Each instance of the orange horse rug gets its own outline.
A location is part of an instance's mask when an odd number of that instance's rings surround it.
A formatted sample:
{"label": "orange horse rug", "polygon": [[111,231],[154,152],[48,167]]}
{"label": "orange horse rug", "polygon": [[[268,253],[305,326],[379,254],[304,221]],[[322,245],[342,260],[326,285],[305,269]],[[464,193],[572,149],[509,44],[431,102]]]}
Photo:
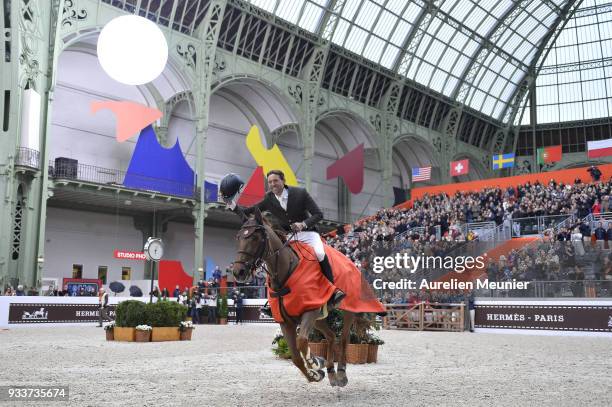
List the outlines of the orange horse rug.
{"label": "orange horse rug", "polygon": [[290,242],[291,246],[299,257],[299,264],[288,279],[284,287],[275,293],[270,287],[270,283],[268,279],[268,299],[275,321],[280,323],[284,321],[281,315],[279,298],[282,298],[283,306],[290,317],[298,317],[305,312],[321,308],[332,296],[336,287],[342,290],[346,295],[338,309],[354,312],[369,312],[378,313],[385,312],[385,307],[377,299],[372,290],[352,261],[335,249],[325,244],[325,250],[334,275],[334,284],[332,285],[322,273],[314,251],[310,246],[299,242]]}

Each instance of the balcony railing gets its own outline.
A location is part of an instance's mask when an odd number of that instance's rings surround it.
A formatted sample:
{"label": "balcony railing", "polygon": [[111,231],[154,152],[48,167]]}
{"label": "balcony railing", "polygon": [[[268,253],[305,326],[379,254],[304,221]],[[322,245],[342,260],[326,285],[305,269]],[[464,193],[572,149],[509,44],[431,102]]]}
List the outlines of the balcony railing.
{"label": "balcony railing", "polygon": [[28,148],[22,147],[18,147],[16,152],[15,163],[16,166],[20,166],[40,170],[40,152],[36,150]]}
{"label": "balcony railing", "polygon": [[163,194],[183,197],[187,197],[194,200],[198,195],[199,189],[192,184],[182,183],[165,179],[149,177],[132,173],[128,174],[124,171],[77,163],[76,160],[58,160],[49,162],[49,177],[56,179],[66,179],[82,181],[105,185],[134,189]]}

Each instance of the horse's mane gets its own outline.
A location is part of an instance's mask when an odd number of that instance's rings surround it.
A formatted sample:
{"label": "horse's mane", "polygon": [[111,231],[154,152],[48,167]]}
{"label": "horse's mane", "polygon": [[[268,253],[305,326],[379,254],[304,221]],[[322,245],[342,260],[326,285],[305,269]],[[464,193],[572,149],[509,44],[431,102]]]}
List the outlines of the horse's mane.
{"label": "horse's mane", "polygon": [[264,225],[269,227],[279,238],[281,242],[285,243],[287,239],[286,233],[280,226],[270,211],[266,211],[262,213],[262,218]]}

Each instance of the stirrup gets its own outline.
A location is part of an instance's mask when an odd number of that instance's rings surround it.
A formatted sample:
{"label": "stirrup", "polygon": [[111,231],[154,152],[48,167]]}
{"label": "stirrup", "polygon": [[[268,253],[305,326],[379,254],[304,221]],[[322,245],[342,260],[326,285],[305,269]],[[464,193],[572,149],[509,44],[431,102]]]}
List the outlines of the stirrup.
{"label": "stirrup", "polygon": [[337,289],[332,296],[328,302],[328,306],[331,307],[335,307],[340,304],[340,303],[346,296],[346,295],[342,290],[338,289]]}

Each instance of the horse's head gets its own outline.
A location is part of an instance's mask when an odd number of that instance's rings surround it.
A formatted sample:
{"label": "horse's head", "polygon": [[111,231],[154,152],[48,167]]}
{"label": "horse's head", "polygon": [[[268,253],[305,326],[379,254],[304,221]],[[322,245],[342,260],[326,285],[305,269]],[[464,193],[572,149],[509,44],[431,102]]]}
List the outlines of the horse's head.
{"label": "horse's head", "polygon": [[232,271],[238,283],[244,283],[250,281],[254,272],[263,262],[269,249],[269,241],[268,232],[259,209],[255,209],[254,215],[249,218],[244,218],[245,221],[236,236],[238,243],[238,251],[237,249],[238,258],[233,262]]}

